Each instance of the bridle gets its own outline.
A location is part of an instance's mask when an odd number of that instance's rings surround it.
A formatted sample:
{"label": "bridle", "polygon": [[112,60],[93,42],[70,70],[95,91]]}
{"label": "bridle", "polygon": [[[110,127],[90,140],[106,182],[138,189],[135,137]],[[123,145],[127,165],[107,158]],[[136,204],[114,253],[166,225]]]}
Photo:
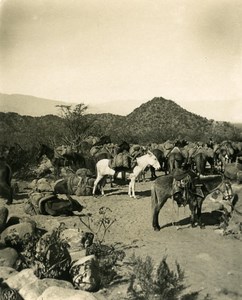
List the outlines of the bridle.
{"label": "bridle", "polygon": [[209,192],[212,193],[216,191],[218,191],[222,193],[223,195],[223,199],[228,201],[232,201],[230,200],[233,199],[234,196],[233,191],[231,185],[231,183],[227,180],[223,179],[222,182],[213,190]]}

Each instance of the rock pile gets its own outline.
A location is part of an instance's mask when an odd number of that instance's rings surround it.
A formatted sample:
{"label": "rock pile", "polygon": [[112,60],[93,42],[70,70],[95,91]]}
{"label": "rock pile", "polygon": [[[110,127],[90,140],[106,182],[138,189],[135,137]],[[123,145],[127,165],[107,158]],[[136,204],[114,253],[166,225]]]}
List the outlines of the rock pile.
{"label": "rock pile", "polygon": [[[29,300],[60,299],[81,299],[92,300],[97,298],[91,293],[98,291],[102,285],[101,280],[101,271],[99,257],[92,251],[86,251],[93,245],[94,235],[90,232],[81,232],[77,229],[66,228],[63,222],[59,227],[55,227],[51,230],[47,231],[38,227],[36,222],[30,217],[19,218],[15,217],[8,218],[8,208],[4,207],[0,208],[0,230],[0,299],[24,299]],[[8,298],[10,294],[16,298]]]}

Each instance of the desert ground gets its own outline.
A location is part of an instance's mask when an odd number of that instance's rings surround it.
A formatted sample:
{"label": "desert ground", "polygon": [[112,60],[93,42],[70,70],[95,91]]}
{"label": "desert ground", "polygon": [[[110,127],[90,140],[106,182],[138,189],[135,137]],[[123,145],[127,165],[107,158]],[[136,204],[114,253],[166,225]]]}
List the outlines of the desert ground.
{"label": "desert ground", "polygon": [[[223,236],[218,228],[216,220],[210,212],[218,210],[218,205],[212,202],[208,195],[203,205],[203,220],[206,225],[205,229],[189,227],[189,207],[179,207],[170,198],[160,212],[159,221],[163,228],[158,232],[153,230],[151,222],[151,182],[147,174],[147,180],[136,184],[137,199],[129,198],[127,185],[115,185],[111,188],[108,183],[105,187],[105,196],[95,198],[91,196],[82,197],[72,196],[85,206],[83,214],[91,213],[96,215],[100,207],[107,207],[111,209],[111,218],[116,219],[115,223],[110,227],[110,231],[105,235],[105,243],[121,245],[126,254],[125,261],[134,254],[143,258],[150,256],[157,265],[167,255],[167,261],[172,270],[176,260],[185,272],[186,293],[199,292],[198,299],[205,299],[209,294],[210,299],[242,299],[242,246],[241,241],[230,236]],[[41,227],[45,227],[52,223],[64,222],[68,228],[79,228],[83,230],[87,230],[78,217],[55,217],[38,215],[33,217]],[[127,291],[127,283],[112,286],[106,290],[100,291],[94,294],[99,300],[110,299],[124,299]],[[15,200],[9,207],[10,216],[27,216],[24,212],[24,197]],[[180,220],[180,227],[176,226],[171,223]],[[242,192],[242,186],[236,186],[236,191]],[[164,174],[158,173],[159,177]]]}

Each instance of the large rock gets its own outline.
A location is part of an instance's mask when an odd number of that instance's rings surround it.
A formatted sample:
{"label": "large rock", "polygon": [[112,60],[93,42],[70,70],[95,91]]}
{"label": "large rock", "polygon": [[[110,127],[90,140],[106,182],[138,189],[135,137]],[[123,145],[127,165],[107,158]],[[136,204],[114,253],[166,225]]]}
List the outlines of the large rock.
{"label": "large rock", "polygon": [[50,287],[46,289],[41,296],[36,299],[39,300],[85,300],[97,300],[97,298],[95,296],[88,292],[79,290],[67,289],[59,287]]}
{"label": "large rock", "polygon": [[0,249],[0,266],[3,267],[14,267],[17,259],[19,255],[18,254],[16,250],[12,248],[8,247],[6,248]]}
{"label": "large rock", "polygon": [[27,222],[23,222],[6,228],[1,234],[1,240],[8,246],[15,247],[13,248],[18,247],[21,245],[22,245],[26,235],[27,234],[31,235],[34,234],[36,228],[35,227],[34,223]]}
{"label": "large rock", "polygon": [[48,232],[41,236],[38,242],[36,243],[35,266],[37,270],[36,273],[37,277],[41,278],[45,278],[66,279],[69,275],[69,270],[71,263],[71,258],[68,249],[68,245],[59,238],[59,230],[55,230],[52,232]]}
{"label": "large rock", "polygon": [[61,280],[52,279],[48,278],[44,278],[46,279],[39,279],[35,281],[25,285],[19,290],[20,295],[26,300],[34,300],[41,296],[42,294],[47,288],[52,287],[59,287],[67,289],[74,289],[73,285],[69,282]]}
{"label": "large rock", "polygon": [[28,222],[26,223],[31,223],[34,227],[38,227],[37,226],[36,222],[29,217],[23,216],[25,217],[21,217],[13,215],[8,219],[8,220],[6,224],[6,227],[10,227],[10,226],[18,224]]}
{"label": "large rock", "polygon": [[70,252],[75,251],[81,250],[84,248],[81,242],[82,238],[82,234],[76,229],[66,229],[60,234],[61,239],[65,240],[69,245],[70,246],[69,249]]}
{"label": "large rock", "polygon": [[61,234],[61,236],[60,237],[68,243],[70,247],[69,248],[69,252],[72,252],[82,250],[91,245],[92,245],[94,237],[94,234],[90,232],[81,232],[76,229],[65,229]]}
{"label": "large rock", "polygon": [[100,277],[98,261],[96,259],[94,255],[90,255],[80,259],[73,264],[70,270],[70,274],[72,278],[73,284],[75,288],[87,291],[93,292],[98,290],[100,286]]}
{"label": "large rock", "polygon": [[0,233],[5,229],[8,216],[8,212],[9,212],[7,207],[3,206],[1,206],[0,209]]}
{"label": "large rock", "polygon": [[0,279],[1,277],[4,281],[5,280],[12,276],[17,274],[18,273],[14,268],[10,267],[6,267],[2,266],[4,267],[0,267]]}
{"label": "large rock", "polygon": [[49,217],[51,216],[39,215],[38,215],[30,217],[36,222],[38,228],[48,231],[51,231],[59,227],[60,226],[60,222],[57,218]]}
{"label": "large rock", "polygon": [[73,262],[77,261],[82,258],[86,256],[86,249],[82,249],[84,250],[70,252],[71,260]]}
{"label": "large rock", "polygon": [[31,269],[25,269],[10,277],[6,280],[5,281],[9,286],[10,287],[15,289],[19,291],[21,288],[36,281],[38,279],[35,275],[33,270]]}

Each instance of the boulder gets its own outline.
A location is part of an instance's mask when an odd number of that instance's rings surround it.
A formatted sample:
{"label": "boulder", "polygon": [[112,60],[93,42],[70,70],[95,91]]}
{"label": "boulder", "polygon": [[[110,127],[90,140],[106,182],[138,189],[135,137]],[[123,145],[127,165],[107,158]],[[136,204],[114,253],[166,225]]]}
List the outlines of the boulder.
{"label": "boulder", "polygon": [[5,280],[12,276],[17,274],[18,273],[15,269],[11,267],[1,266],[0,269],[0,279],[1,277],[4,281]]}
{"label": "boulder", "polygon": [[19,290],[20,295],[26,300],[34,300],[38,298],[47,288],[52,287],[59,287],[67,289],[73,289],[73,287],[71,283],[67,281],[61,280],[52,279],[48,278],[44,278],[46,279],[38,279],[35,281],[25,285]]}
{"label": "boulder", "polygon": [[41,236],[39,240],[36,245],[36,252],[35,256],[36,260],[35,263],[36,273],[37,277],[41,278],[45,278],[66,279],[69,275],[69,271],[71,263],[71,258],[68,249],[68,245],[59,238],[60,231],[57,229],[52,232],[48,232]]}
{"label": "boulder", "polygon": [[33,270],[31,269],[25,269],[13,275],[6,280],[5,281],[8,285],[10,287],[15,289],[19,291],[21,288],[36,281],[38,279],[35,275]]}
{"label": "boulder", "polygon": [[28,222],[26,223],[31,223],[35,228],[36,226],[36,222],[32,219],[29,217],[20,217],[12,215],[8,220],[6,224],[6,227],[10,227],[10,226],[18,224]]}
{"label": "boulder", "polygon": [[70,274],[75,288],[91,292],[97,291],[99,289],[100,285],[100,277],[98,261],[94,255],[90,255],[85,257],[84,257],[73,263],[70,270]]}
{"label": "boulder", "polygon": [[33,223],[27,222],[23,222],[6,228],[1,234],[1,240],[8,246],[16,248],[21,247],[24,242],[25,237],[28,233],[30,235],[34,234],[36,228],[35,227]]}
{"label": "boulder", "polygon": [[46,289],[41,296],[36,299],[39,300],[50,300],[48,299],[55,300],[72,300],[76,299],[85,300],[97,300],[97,298],[95,296],[88,292],[79,290],[67,289],[60,287],[50,287]]}
{"label": "boulder", "polygon": [[86,249],[82,249],[84,250],[74,251],[70,252],[71,260],[72,262],[77,261],[82,258],[86,256]]}
{"label": "boulder", "polygon": [[0,249],[0,266],[3,267],[14,267],[19,255],[18,254],[16,250],[12,248],[7,247],[7,248]]}
{"label": "boulder", "polygon": [[60,222],[57,218],[49,217],[42,215],[36,215],[31,217],[36,223],[38,228],[48,231],[52,231],[60,226]]}
{"label": "boulder", "polygon": [[94,237],[94,236],[92,233],[88,232],[80,232],[76,229],[66,229],[61,233],[60,237],[68,243],[70,247],[69,248],[69,252],[77,251],[85,249],[86,247],[91,245],[93,241]]}

